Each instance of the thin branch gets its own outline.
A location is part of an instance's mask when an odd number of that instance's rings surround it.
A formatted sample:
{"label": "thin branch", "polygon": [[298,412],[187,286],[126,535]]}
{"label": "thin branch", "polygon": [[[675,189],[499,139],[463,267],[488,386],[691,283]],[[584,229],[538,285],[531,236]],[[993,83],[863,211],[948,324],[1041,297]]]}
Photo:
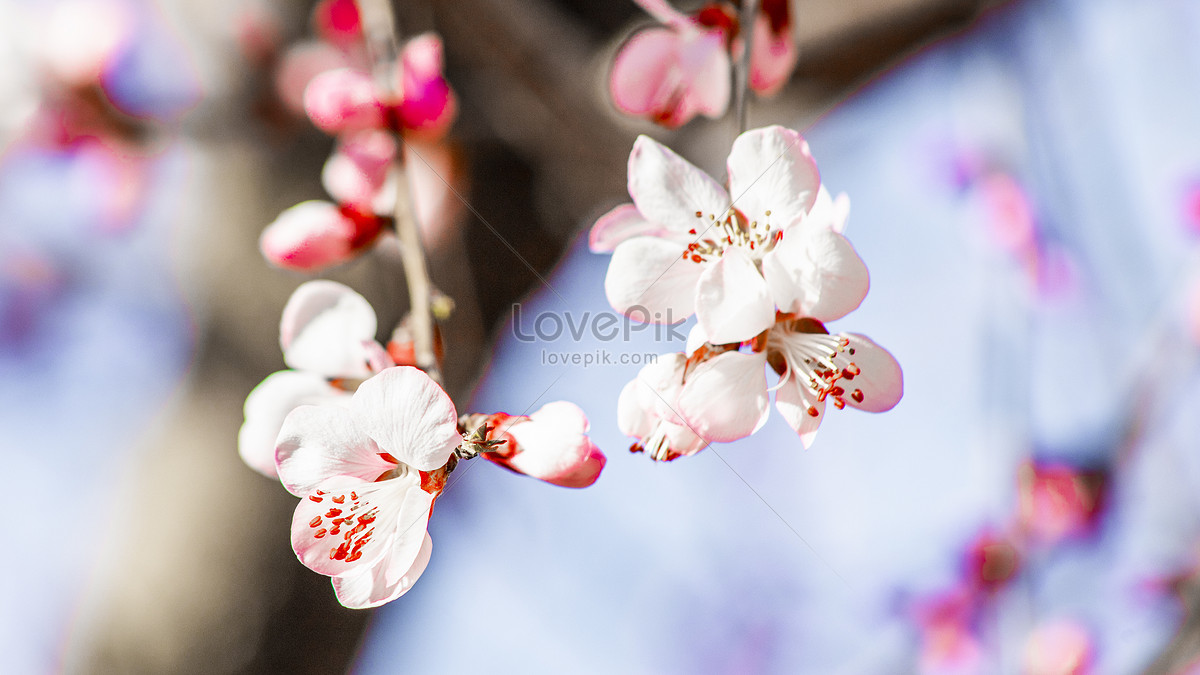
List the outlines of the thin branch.
{"label": "thin branch", "polygon": [[736,119],[739,135],[747,130],[747,114],[749,94],[750,65],[753,42],[755,21],[759,10],[759,0],[743,0],[740,11],[739,20],[739,30],[742,46],[735,65],[734,78],[735,110]]}
{"label": "thin branch", "polygon": [[[391,170],[395,178],[396,192],[393,210],[394,223],[400,246],[400,253],[410,300],[410,326],[413,333],[415,364],[440,384],[442,380],[435,352],[434,320],[432,308],[433,286],[429,276],[403,156],[405,145],[397,130],[392,130],[397,136],[396,153]],[[368,48],[371,53],[376,84],[384,101],[394,101],[395,70],[397,66],[399,50],[398,27],[390,0],[357,0]]]}

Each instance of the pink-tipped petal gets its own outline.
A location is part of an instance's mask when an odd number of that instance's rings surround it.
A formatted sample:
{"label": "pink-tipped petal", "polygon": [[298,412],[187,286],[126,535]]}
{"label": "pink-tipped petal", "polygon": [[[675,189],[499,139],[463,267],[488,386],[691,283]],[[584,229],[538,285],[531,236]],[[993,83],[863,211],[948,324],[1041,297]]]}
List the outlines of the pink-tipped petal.
{"label": "pink-tipped petal", "polygon": [[680,68],[684,71],[684,106],[689,118],[696,113],[715,119],[724,115],[728,108],[731,94],[730,79],[731,65],[729,55],[725,45],[725,38],[719,31],[700,31],[694,33],[682,43],[679,53]]}
{"label": "pink-tipped petal", "polygon": [[330,202],[313,200],[300,203],[286,210],[263,230],[259,243],[260,249],[267,261],[278,267],[306,272],[313,272],[348,261],[356,254],[355,242],[359,235],[359,225]]}
{"label": "pink-tipped petal", "polygon": [[499,431],[507,434],[515,445],[494,456],[489,454],[485,456],[518,472],[564,487],[587,487],[596,481],[607,459],[585,434],[589,422],[581,409],[568,402],[556,402],[545,405],[527,419],[516,418]]}
{"label": "pink-tipped petal", "polygon": [[613,209],[599,218],[589,231],[589,249],[595,253],[603,253],[612,252],[618,244],[637,236],[667,237],[673,234],[659,225],[646,219],[633,204],[624,204]]}
{"label": "pink-tipped petal", "polygon": [[383,121],[382,106],[376,95],[375,85],[367,73],[351,68],[340,68],[318,74],[310,81],[305,89],[303,100],[306,114],[317,127],[330,134],[381,126]]}
{"label": "pink-tipped petal", "polygon": [[694,313],[696,284],[703,271],[703,266],[681,258],[686,247],[678,243],[655,237],[641,236],[626,240],[615,248],[605,279],[606,296],[615,310],[641,322],[662,324],[682,321]]}
{"label": "pink-tipped petal", "polygon": [[866,266],[847,239],[833,229],[796,227],[785,232],[779,244],[763,258],[762,268],[772,296],[780,311],[791,312],[826,322],[841,318],[858,307],[869,290],[869,274]]}
{"label": "pink-tipped petal", "polygon": [[407,465],[422,471],[431,471],[445,465],[454,449],[461,444],[462,438],[457,429],[457,413],[448,395],[422,371],[407,365],[387,369],[365,381],[354,394],[351,407],[367,434],[378,443],[381,449]]}
{"label": "pink-tipped petal", "polygon": [[317,33],[325,40],[345,48],[350,48],[363,39],[361,18],[355,0],[321,0],[313,9],[311,20]]}
{"label": "pink-tipped petal", "polygon": [[285,418],[298,406],[349,401],[350,394],[332,386],[323,376],[308,372],[287,370],[274,373],[265,378],[248,396],[244,406],[244,422],[238,433],[238,447],[240,456],[250,467],[271,478],[277,477],[276,458],[276,442]]}
{"label": "pink-tipped petal", "polygon": [[609,78],[609,91],[615,106],[622,112],[631,116],[648,118],[671,129],[686,123],[695,114],[685,116],[681,108],[683,77],[677,58],[682,38],[676,31],[663,28],[651,28],[639,32],[630,38],[617,52]]}
{"label": "pink-tipped petal", "polygon": [[705,173],[665,146],[644,135],[636,139],[628,164],[628,188],[635,205],[646,218],[680,234],[701,226],[707,227],[711,216],[722,216],[729,208],[729,197],[723,187]]}
{"label": "pink-tipped petal", "polygon": [[298,503],[292,522],[292,544],[297,557],[310,569],[329,576],[356,575],[378,564],[383,565],[384,579],[389,581],[402,575],[416,558],[423,540],[434,496],[421,489],[418,474],[410,471],[398,477],[368,484],[345,476],[323,482]]}
{"label": "pink-tipped petal", "polygon": [[336,150],[325,163],[321,176],[324,189],[340,204],[351,206],[361,212],[375,211],[375,202],[384,186],[396,152],[396,143],[392,135],[380,130],[365,130],[342,137]]}
{"label": "pink-tipped petal", "polygon": [[797,132],[779,125],[746,131],[735,140],[727,162],[731,193],[735,207],[751,221],[758,221],[761,225],[769,223],[775,228],[786,228],[802,220],[816,201],[820,180],[816,163],[810,153],[807,141]]}
{"label": "pink-tipped petal", "polygon": [[[755,21],[751,57],[750,87],[759,95],[769,97],[777,93],[791,77],[798,59],[798,49],[789,26],[777,33],[772,28],[772,21],[765,13],[759,15]],[[786,6],[786,0],[777,4]]]}
{"label": "pink-tipped petal", "polygon": [[418,553],[407,570],[402,574],[389,581],[387,572],[393,568],[389,565],[378,564],[360,573],[348,574],[333,578],[332,582],[337,598],[342,605],[351,609],[363,609],[377,607],[396,599],[408,592],[427,567],[432,551],[432,540],[426,531]]}
{"label": "pink-tipped petal", "polygon": [[748,257],[738,248],[729,248],[718,262],[707,266],[697,285],[695,305],[698,322],[712,343],[718,344],[741,342],[752,338],[774,324],[775,306],[766,282]]}
{"label": "pink-tipped petal", "polygon": [[854,363],[862,372],[844,387],[850,391],[851,385],[862,394],[845,398],[847,405],[869,412],[882,412],[892,409],[903,397],[903,374],[900,365],[891,353],[865,336],[857,334],[843,334],[849,341],[849,349],[854,351],[852,359]]}
{"label": "pink-tipped petal", "polygon": [[284,420],[276,441],[275,459],[280,479],[286,489],[298,496],[307,496],[320,484],[332,478],[350,476],[360,481],[371,482],[396,466],[381,455],[381,449],[363,430],[349,410],[341,405],[303,405],[295,408]]}
{"label": "pink-tipped petal", "polygon": [[402,51],[398,75],[401,99],[397,107],[398,116],[404,128],[427,139],[435,139],[443,136],[452,123],[457,111],[457,101],[443,74],[443,47],[440,37],[433,33],[425,33],[409,41]]}
{"label": "pink-tipped petal", "polygon": [[714,442],[730,442],[750,435],[764,424],[770,409],[765,372],[765,353],[745,353],[732,351],[726,352],[700,364],[689,374],[688,379],[680,391],[678,411],[687,421],[689,427],[701,437]]}
{"label": "pink-tipped petal", "polygon": [[803,383],[797,382],[795,374],[776,391],[775,404],[778,411],[787,423],[800,437],[803,447],[809,448],[814,441],[820,424],[824,417],[826,404],[824,400],[818,400]]}
{"label": "pink-tipped petal", "polygon": [[375,313],[366,299],[345,285],[327,280],[315,280],[303,284],[295,290],[284,309],[280,325],[280,342],[285,361],[291,368],[313,372],[332,378],[347,377],[368,377],[371,373],[368,361],[369,354],[363,349],[363,343],[374,340],[377,324]]}

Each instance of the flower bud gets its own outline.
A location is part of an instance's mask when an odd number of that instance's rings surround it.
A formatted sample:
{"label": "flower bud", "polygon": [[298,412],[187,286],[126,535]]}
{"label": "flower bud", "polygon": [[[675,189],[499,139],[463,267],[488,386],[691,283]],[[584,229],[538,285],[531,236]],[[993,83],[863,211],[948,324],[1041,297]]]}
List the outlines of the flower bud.
{"label": "flower bud", "polygon": [[259,244],[264,257],[274,266],[301,271],[315,271],[350,260],[363,248],[373,242],[381,229],[382,221],[377,218],[356,216],[329,202],[310,200],[296,205],[284,211],[262,233]]}
{"label": "flower bud", "polygon": [[369,75],[361,71],[349,68],[338,68],[318,75],[309,82],[305,90],[303,100],[306,114],[315,125],[327,133],[335,134],[343,131],[377,127],[383,122],[382,108],[373,83]]}
{"label": "flower bud", "polygon": [[503,413],[491,416],[488,425],[495,425],[489,435],[490,439],[507,441],[495,451],[484,454],[488,459],[509,469],[559,486],[578,488],[587,487],[595,482],[606,462],[606,457],[585,434],[588,428],[588,421],[582,410],[572,403],[559,401],[547,404],[528,417],[511,417]]}

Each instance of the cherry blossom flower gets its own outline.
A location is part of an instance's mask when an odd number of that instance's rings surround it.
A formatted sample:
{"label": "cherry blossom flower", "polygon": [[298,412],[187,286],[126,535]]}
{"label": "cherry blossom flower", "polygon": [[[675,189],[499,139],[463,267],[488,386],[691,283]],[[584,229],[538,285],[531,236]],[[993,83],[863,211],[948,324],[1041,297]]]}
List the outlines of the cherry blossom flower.
{"label": "cherry blossom flower", "polygon": [[663,0],[637,0],[641,6],[665,26],[641,30],[624,44],[617,55],[610,76],[609,87],[615,105],[624,113],[648,119],[668,128],[678,127],[700,114],[710,118],[718,118],[725,114],[730,100],[730,68],[729,45],[732,39],[733,19],[730,13],[717,5],[709,5],[693,17],[682,14]]}
{"label": "cherry blossom flower", "polygon": [[637,439],[630,451],[643,452],[656,461],[666,461],[696,453],[708,445],[708,441],[696,434],[684,419],[675,411],[688,362],[684,354],[662,354],[653,362],[643,367],[636,378],[627,384],[620,393],[618,401],[618,425],[622,433]]}
{"label": "cherry blossom flower", "polygon": [[[727,111],[731,93],[731,53],[740,53],[742,39],[735,7],[726,3],[710,2],[691,16],[681,13],[664,0],[635,0],[662,25],[638,31],[618,50],[609,79],[610,94],[617,108],[625,114],[646,119],[668,128],[680,127],[698,115],[719,119]],[[751,45],[749,85],[758,94],[768,96],[777,93],[791,76],[797,61],[798,53],[793,34],[788,0],[764,0],[753,24],[754,38]]]}
{"label": "cherry blossom flower", "polygon": [[563,400],[545,405],[529,416],[510,416],[504,413],[498,413],[487,417],[485,422],[490,430],[488,439],[506,441],[482,456],[493,462],[517,472],[563,487],[581,488],[589,486],[597,480],[606,462],[606,457],[586,434],[590,425],[586,416],[578,406]]}
{"label": "cherry blossom flower", "polygon": [[375,313],[365,298],[343,285],[332,281],[318,280],[305,283],[296,289],[285,307],[281,322],[280,339],[285,361],[290,369],[271,374],[250,393],[244,407],[245,420],[239,432],[238,443],[240,455],[249,466],[269,477],[277,476],[275,462],[275,441],[284,418],[299,405],[326,403],[348,405],[355,383],[394,364],[386,352],[374,341],[377,325]]}
{"label": "cherry blossom flower", "polygon": [[657,323],[680,321],[694,313],[711,342],[718,344],[746,341],[775,324],[776,309],[826,322],[839,318],[856,308],[868,292],[869,276],[865,265],[839,231],[845,218],[845,200],[822,195],[817,167],[803,138],[795,131],[776,126],[748,131],[735,140],[728,161],[729,191],[671,150],[643,135],[635,144],[629,160],[629,191],[634,203],[617,207],[597,220],[589,237],[593,250],[614,252],[605,283],[607,297],[616,311],[648,316]]}
{"label": "cherry blossom flower", "polygon": [[1086,675],[1092,671],[1094,652],[1093,641],[1088,630],[1076,620],[1061,619],[1038,625],[1029,637],[1024,654],[1024,667],[1022,671],[1028,675]]}
{"label": "cherry blossom flower", "polygon": [[384,220],[377,215],[319,200],[309,200],[288,208],[266,227],[260,237],[259,245],[264,258],[274,266],[298,271],[313,272],[347,262],[372,245],[383,230]]}
{"label": "cherry blossom flower", "polygon": [[285,420],[278,438],[276,457],[280,479],[289,492],[301,498],[292,522],[292,545],[300,561],[312,570],[331,577],[339,602],[350,608],[375,607],[400,597],[412,587],[427,565],[433,545],[426,529],[434,502],[444,488],[447,463],[461,442],[454,405],[438,385],[417,368],[398,366],[383,371],[361,384],[346,407],[331,405],[297,407]]}
{"label": "cherry blossom flower", "polygon": [[1018,471],[1019,502],[1018,519],[1021,526],[1030,537],[1042,543],[1055,543],[1065,538],[1086,535],[1093,531],[1102,513],[1105,481],[1104,472],[1081,470],[1062,463],[1039,461],[1028,461]]}

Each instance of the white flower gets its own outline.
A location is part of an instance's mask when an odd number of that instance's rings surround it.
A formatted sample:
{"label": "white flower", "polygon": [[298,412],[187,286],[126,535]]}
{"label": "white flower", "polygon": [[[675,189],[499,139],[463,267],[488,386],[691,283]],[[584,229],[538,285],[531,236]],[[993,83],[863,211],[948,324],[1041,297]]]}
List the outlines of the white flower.
{"label": "white flower", "polygon": [[365,298],[344,285],[332,281],[318,280],[305,283],[296,289],[284,309],[280,329],[280,340],[285,362],[292,370],[279,371],[269,376],[250,393],[244,407],[245,420],[239,432],[239,454],[248,465],[269,477],[277,476],[275,462],[275,441],[285,417],[297,406],[305,404],[336,403],[347,405],[351,395],[344,385],[367,377],[393,364],[385,351],[374,339],[377,328],[375,313]]}
{"label": "white flower", "polygon": [[285,420],[278,439],[276,456],[280,480],[289,491],[301,498],[292,522],[292,545],[299,559],[312,570],[332,577],[337,599],[349,608],[375,607],[405,594],[424,570],[433,546],[425,528],[435,499],[444,485],[444,475],[424,473],[443,468],[461,442],[455,408],[446,393],[420,370],[406,366],[392,367],[363,382],[346,407],[330,405],[297,407]]}
{"label": "white flower", "polygon": [[614,252],[605,283],[607,298],[617,311],[659,323],[680,321],[693,314],[714,344],[746,341],[773,325],[777,310],[829,321],[845,315],[860,305],[870,284],[866,267],[840,231],[846,209],[821,193],[818,170],[803,138],[795,131],[776,126],[748,131],[735,140],[728,161],[729,191],[666,147],[643,135],[635,144],[629,160],[629,191],[634,203],[620,206],[598,219],[589,238],[593,250]]}

